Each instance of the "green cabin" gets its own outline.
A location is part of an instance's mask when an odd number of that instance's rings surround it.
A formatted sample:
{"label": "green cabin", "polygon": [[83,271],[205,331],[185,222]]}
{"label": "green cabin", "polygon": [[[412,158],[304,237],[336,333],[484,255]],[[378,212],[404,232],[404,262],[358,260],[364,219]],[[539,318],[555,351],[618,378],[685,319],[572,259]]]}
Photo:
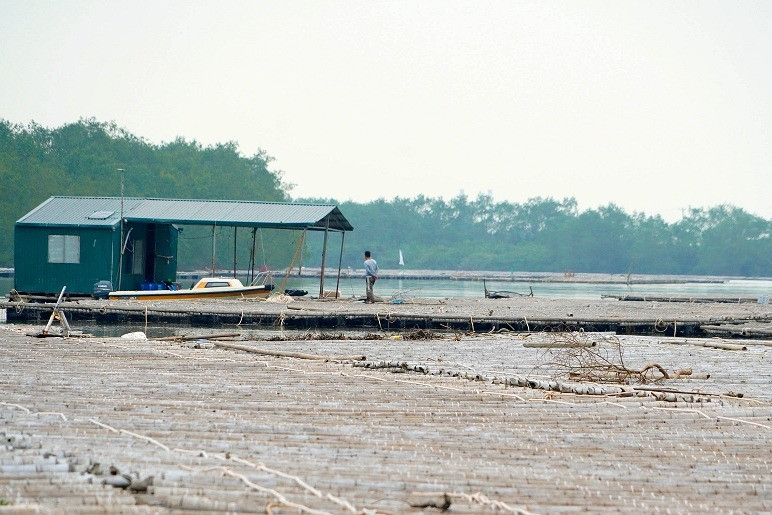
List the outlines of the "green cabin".
{"label": "green cabin", "polygon": [[176,278],[179,225],[208,225],[242,227],[258,227],[342,232],[354,230],[336,206],[245,201],[56,196],[48,199],[17,221],[14,232],[15,289],[21,293],[49,295],[59,293],[64,285],[71,295],[90,295],[97,281],[109,280],[117,289],[138,290],[144,281],[157,282]]}
{"label": "green cabin", "polygon": [[[21,292],[46,294],[57,293],[66,285],[70,294],[90,294],[96,282],[106,279],[127,289],[138,289],[144,280],[159,281],[177,276],[177,227],[169,223],[126,222],[123,228],[126,247],[121,255],[121,198],[51,197],[15,223],[14,238],[15,289]],[[123,203],[124,213],[129,213],[141,203],[141,199],[126,198]]]}

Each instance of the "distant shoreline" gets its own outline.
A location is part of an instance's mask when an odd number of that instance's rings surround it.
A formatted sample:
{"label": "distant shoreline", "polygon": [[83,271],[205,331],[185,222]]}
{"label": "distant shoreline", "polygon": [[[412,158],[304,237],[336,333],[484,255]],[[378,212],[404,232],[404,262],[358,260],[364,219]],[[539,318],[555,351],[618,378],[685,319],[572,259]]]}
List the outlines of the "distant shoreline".
{"label": "distant shoreline", "polygon": [[[693,275],[669,275],[581,273],[478,271],[428,270],[417,270],[381,269],[379,275],[381,279],[420,280],[483,281],[522,283],[554,283],[589,284],[721,284],[731,280],[772,280],[766,277],[701,276]],[[296,269],[292,272],[291,277],[312,278],[320,278],[320,267],[304,267],[299,273]],[[195,270],[197,271],[178,272],[178,279],[195,279],[211,275],[211,270]],[[346,268],[341,270],[341,278],[358,278],[364,275],[363,269]],[[336,278],[337,268],[326,268],[324,278]],[[249,275],[247,270],[237,270],[237,276],[242,277]],[[280,277],[286,274],[286,270],[275,270],[275,277]],[[218,271],[219,275],[232,275],[232,270],[228,271]]]}
{"label": "distant shoreline", "polygon": [[[722,284],[731,280],[772,281],[772,277],[751,277],[649,274],[560,273],[554,272],[527,272],[432,270],[417,270],[381,269],[379,277],[383,279],[416,280],[482,281],[520,283],[601,284],[649,285],[668,284]],[[211,276],[211,270],[203,270],[181,271],[177,273],[177,280],[193,280]],[[304,267],[299,274],[297,270],[292,271],[291,277],[312,278],[320,278],[320,267]],[[341,278],[360,278],[364,273],[362,269],[345,268],[341,270]],[[14,280],[14,268],[0,268],[0,279]],[[325,278],[337,278],[337,268],[326,268]],[[249,270],[238,269],[236,275],[241,278],[249,277]],[[216,270],[218,276],[232,276],[232,270]],[[286,270],[273,270],[274,278],[280,278],[286,274]]]}

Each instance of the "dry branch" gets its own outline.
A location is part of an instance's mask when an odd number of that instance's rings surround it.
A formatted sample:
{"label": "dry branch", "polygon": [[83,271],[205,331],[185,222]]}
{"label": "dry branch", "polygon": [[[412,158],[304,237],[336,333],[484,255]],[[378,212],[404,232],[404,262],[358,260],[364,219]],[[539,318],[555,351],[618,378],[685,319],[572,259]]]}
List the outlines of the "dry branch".
{"label": "dry branch", "polygon": [[366,356],[361,355],[355,356],[327,356],[284,351],[278,351],[258,348],[242,345],[219,342],[213,342],[216,347],[224,348],[234,350],[238,350],[261,355],[284,357],[290,357],[302,359],[333,361],[361,361],[366,359]]}
{"label": "dry branch", "polygon": [[628,367],[625,363],[621,342],[615,337],[605,337],[599,345],[586,334],[579,332],[552,333],[552,342],[537,345],[545,348],[546,365],[557,369],[558,375],[564,375],[573,380],[599,383],[642,384],[671,378],[671,374],[657,363],[650,363],[639,370]]}

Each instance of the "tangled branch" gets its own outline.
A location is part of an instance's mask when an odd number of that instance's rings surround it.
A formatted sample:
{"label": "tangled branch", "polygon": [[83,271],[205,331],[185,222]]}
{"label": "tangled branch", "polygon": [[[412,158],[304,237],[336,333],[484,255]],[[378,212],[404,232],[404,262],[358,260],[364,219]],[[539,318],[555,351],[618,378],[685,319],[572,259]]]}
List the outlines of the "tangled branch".
{"label": "tangled branch", "polygon": [[671,374],[663,367],[656,363],[648,364],[640,369],[630,368],[625,362],[622,345],[618,338],[611,336],[605,336],[599,341],[591,340],[592,335],[581,332],[563,332],[559,333],[551,333],[551,345],[545,349],[543,355],[546,360],[545,365],[556,369],[558,375],[567,376],[569,380],[623,384],[645,384],[671,378]]}

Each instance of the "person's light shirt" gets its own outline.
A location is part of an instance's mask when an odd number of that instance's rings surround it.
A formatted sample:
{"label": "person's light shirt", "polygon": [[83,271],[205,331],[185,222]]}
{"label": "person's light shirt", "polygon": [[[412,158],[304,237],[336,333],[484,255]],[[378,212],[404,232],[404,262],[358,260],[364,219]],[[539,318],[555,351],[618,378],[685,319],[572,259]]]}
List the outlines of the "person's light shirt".
{"label": "person's light shirt", "polygon": [[373,276],[377,277],[378,271],[378,267],[377,263],[374,259],[370,258],[364,261],[364,265],[366,277]]}

